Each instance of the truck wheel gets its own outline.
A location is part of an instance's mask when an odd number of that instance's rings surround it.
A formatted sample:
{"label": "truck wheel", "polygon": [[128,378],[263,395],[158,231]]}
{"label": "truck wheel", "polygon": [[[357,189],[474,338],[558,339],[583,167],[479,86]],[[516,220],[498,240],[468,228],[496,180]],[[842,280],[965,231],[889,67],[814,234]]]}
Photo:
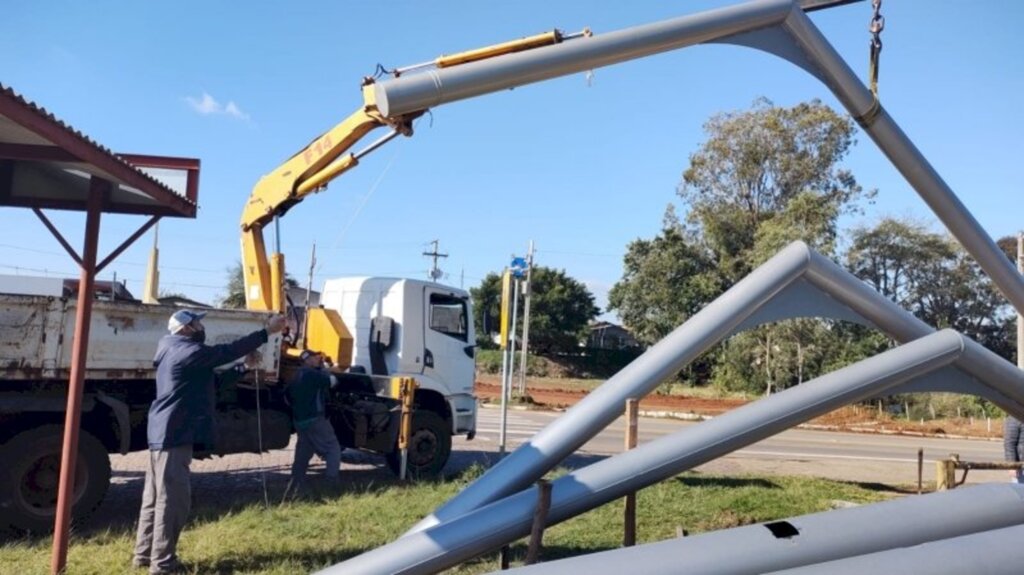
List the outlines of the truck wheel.
{"label": "truck wheel", "polygon": [[[416,411],[413,416],[407,463],[407,477],[414,479],[438,478],[450,455],[451,449],[451,434],[450,429],[438,414],[428,411]],[[396,445],[395,450],[386,456],[388,467],[398,476],[400,472],[401,454]]]}
{"label": "truck wheel", "polygon": [[[0,526],[18,531],[45,532],[52,529],[55,521],[63,431],[63,426],[47,425],[16,434],[0,448]],[[91,433],[80,431],[72,514],[75,519],[84,518],[101,503],[109,485],[111,471],[108,455],[103,445]]]}

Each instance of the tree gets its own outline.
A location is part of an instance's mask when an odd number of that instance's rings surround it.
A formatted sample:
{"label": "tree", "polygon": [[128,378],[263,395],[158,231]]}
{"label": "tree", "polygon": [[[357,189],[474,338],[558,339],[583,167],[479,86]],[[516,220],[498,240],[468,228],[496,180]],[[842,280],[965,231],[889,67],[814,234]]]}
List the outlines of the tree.
{"label": "tree", "polygon": [[709,253],[692,239],[686,237],[670,206],[666,214],[661,232],[651,240],[637,239],[630,243],[623,261],[624,275],[610,290],[608,310],[617,312],[620,319],[640,342],[649,345],[657,342],[702,308],[723,291]]}
{"label": "tree", "polygon": [[[530,345],[538,354],[574,351],[585,336],[586,327],[601,311],[594,304],[594,298],[585,285],[566,274],[564,270],[557,270],[542,266],[535,266],[531,278],[532,286],[530,328]],[[484,279],[479,287],[470,289],[474,305],[474,320],[478,335],[478,341],[489,340],[489,335],[498,331],[500,315],[501,275],[492,272]],[[522,325],[523,306],[519,305],[518,325]]]}
{"label": "tree", "polygon": [[[802,240],[824,255],[835,255],[839,216],[858,211],[860,200],[871,197],[873,192],[865,193],[851,173],[839,165],[854,143],[854,123],[817,100],[785,108],[760,98],[749,110],[718,114],[705,123],[706,141],[691,155],[677,192],[687,210],[682,231],[669,235],[665,231],[651,242],[635,241],[627,254],[624,279],[616,287],[632,284],[630,291],[640,294],[635,310],[619,310],[628,328],[657,338],[689,317],[794,240]],[[711,376],[717,385],[733,389],[774,391],[820,375],[833,336],[830,324],[817,320],[796,320],[758,328],[733,337],[713,359],[715,363]],[[647,260],[645,266],[630,265],[637,257]],[[609,299],[616,306],[630,299]],[[671,302],[670,312],[657,301]]]}
{"label": "tree", "polygon": [[226,293],[219,303],[221,307],[232,309],[244,309],[246,306],[246,302],[244,280],[242,264],[237,262],[226,269],[227,280]]}
{"label": "tree", "polygon": [[478,287],[470,288],[470,293],[473,304],[474,324],[477,342],[478,346],[485,349],[492,349],[496,346],[492,335],[499,332],[501,297],[501,275],[496,273],[491,273],[486,276]]}
{"label": "tree", "polygon": [[881,293],[912,313],[927,324],[937,328],[952,328],[972,338],[1008,359],[1014,355],[1010,345],[1013,322],[1009,307],[977,264],[958,243],[946,236],[930,232],[924,225],[910,221],[887,218],[871,228],[859,228],[854,231],[852,245],[847,256],[847,266],[851,272],[870,284]]}
{"label": "tree", "polygon": [[677,192],[689,210],[686,222],[714,255],[716,267],[727,285],[734,283],[788,242],[801,239],[827,254],[833,249],[838,216],[859,210],[858,199],[872,196],[873,192],[865,194],[851,172],[838,166],[854,143],[854,123],[817,100],[786,108],[774,106],[768,99],[758,99],[750,110],[715,115],[704,125],[708,138],[692,156]]}
{"label": "tree", "polygon": [[[219,302],[220,307],[232,309],[242,309],[246,308],[245,286],[244,279],[243,270],[241,262],[238,262],[226,268],[227,284],[225,288],[226,292]],[[286,288],[298,287],[299,283],[286,272],[285,283]]]}

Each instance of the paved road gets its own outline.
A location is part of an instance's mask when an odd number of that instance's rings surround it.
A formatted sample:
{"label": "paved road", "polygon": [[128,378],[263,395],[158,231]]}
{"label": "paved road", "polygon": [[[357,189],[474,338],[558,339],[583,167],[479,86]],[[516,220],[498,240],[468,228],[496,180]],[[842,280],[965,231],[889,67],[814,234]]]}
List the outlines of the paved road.
{"label": "paved road", "polygon": [[[764,440],[699,468],[710,472],[729,473],[746,471],[810,475],[855,481],[910,484],[917,482],[917,450],[924,448],[924,479],[934,481],[935,461],[956,452],[965,461],[1002,461],[1002,444],[997,441],[968,439],[951,439],[794,429]],[[510,411],[507,441],[511,448],[519,445],[556,418],[560,413],[535,411]],[[582,447],[581,452],[599,455],[610,455],[621,452],[625,430],[625,421],[622,417]],[[669,419],[643,417],[639,423],[639,443],[644,442],[691,427],[698,423]],[[472,443],[479,443],[478,449],[491,444],[495,450],[499,442],[500,409],[484,407],[481,411],[477,438]],[[1003,471],[972,471],[967,478],[968,483],[1004,480],[1008,474]]]}
{"label": "paved road", "polygon": [[[699,467],[698,471],[721,474],[776,474],[813,476],[860,482],[911,485],[917,482],[916,454],[919,447],[925,448],[924,479],[934,480],[934,460],[958,452],[964,460],[1001,460],[1000,442],[977,440],[955,440],[828,432],[799,429],[791,430]],[[213,517],[237,505],[263,501],[263,484],[266,479],[268,499],[276,503],[283,491],[293,453],[293,446],[263,454],[237,454],[194,462],[192,466],[193,495],[201,514]],[[104,529],[118,523],[131,524],[138,513],[145,463],[144,453],[112,457],[112,486],[92,528]],[[477,437],[472,441],[456,437],[453,455],[445,472],[453,473],[475,462],[489,466],[498,459],[500,410],[484,406],[481,410]],[[343,459],[343,478],[360,489],[393,481],[381,457],[346,449]],[[585,465],[621,451],[624,432],[624,421],[620,419],[584,446],[568,463],[571,468]],[[513,410],[509,412],[507,441],[510,450],[521,444],[561,414],[553,412]],[[639,425],[641,443],[698,424],[670,419],[642,418]],[[973,472],[968,475],[968,483],[1007,480],[1006,471]],[[315,459],[310,473],[319,474],[323,463]]]}

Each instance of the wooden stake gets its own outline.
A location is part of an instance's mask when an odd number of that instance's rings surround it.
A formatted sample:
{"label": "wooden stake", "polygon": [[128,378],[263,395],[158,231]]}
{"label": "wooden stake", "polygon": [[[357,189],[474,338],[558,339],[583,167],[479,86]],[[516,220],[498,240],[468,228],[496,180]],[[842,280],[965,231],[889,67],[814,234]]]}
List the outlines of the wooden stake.
{"label": "wooden stake", "polygon": [[918,487],[917,492],[919,495],[922,494],[923,488],[923,448],[918,448]]}
{"label": "wooden stake", "polygon": [[[636,496],[634,491],[625,496],[623,547],[635,546],[636,540]],[[627,423],[624,447],[627,451],[636,447],[638,431],[638,413],[639,401],[635,399],[628,399],[626,403],[626,417]]]}
{"label": "wooden stake", "polygon": [[541,479],[537,482],[538,492],[538,502],[535,510],[525,565],[531,565],[536,563],[542,544],[543,536],[551,500],[551,484],[546,480]]}

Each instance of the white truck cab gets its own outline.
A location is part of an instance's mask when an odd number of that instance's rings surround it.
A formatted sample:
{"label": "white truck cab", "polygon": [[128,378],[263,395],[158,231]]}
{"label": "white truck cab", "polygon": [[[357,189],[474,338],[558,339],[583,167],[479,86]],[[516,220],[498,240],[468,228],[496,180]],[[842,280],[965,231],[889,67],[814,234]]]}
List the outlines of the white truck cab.
{"label": "white truck cab", "polygon": [[470,295],[464,290],[422,280],[368,277],[353,277],[326,280],[319,305],[338,312],[354,338],[352,365],[374,375],[410,375],[418,380],[417,405],[432,408],[449,424],[453,435],[475,436],[477,406],[473,390],[475,374],[475,342]]}

